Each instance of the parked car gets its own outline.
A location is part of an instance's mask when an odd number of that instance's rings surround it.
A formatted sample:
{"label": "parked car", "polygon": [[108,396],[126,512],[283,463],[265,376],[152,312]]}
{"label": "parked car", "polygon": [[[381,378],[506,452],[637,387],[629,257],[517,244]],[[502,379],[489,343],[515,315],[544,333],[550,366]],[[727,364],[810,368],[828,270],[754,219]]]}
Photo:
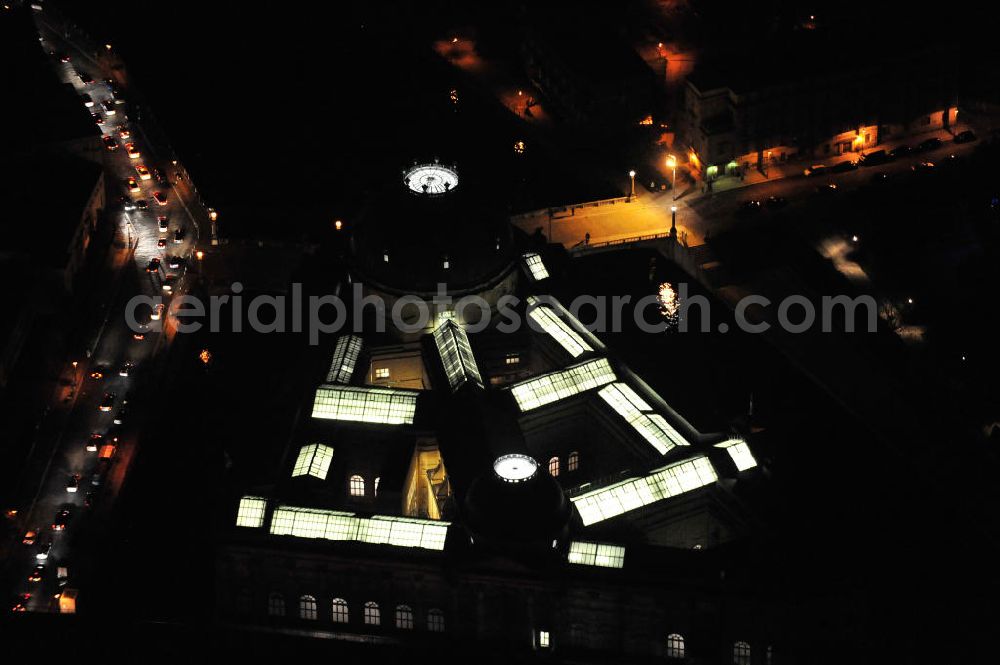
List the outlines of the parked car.
{"label": "parked car", "polygon": [[785,207],[788,203],[787,199],[783,197],[777,196],[770,196],[765,200],[764,204],[767,208],[772,209],[779,209]]}
{"label": "parked car", "polygon": [[740,203],[737,210],[737,215],[742,217],[751,216],[759,213],[762,208],[762,203],[760,200],[750,199],[752,200],[747,200]]}
{"label": "parked car", "polygon": [[860,164],[867,167],[885,164],[891,159],[888,153],[884,149],[880,149],[871,152],[863,156]]}
{"label": "parked car", "polygon": [[916,152],[925,152],[939,148],[942,144],[942,140],[936,137],[932,137],[920,142],[915,149]]}
{"label": "parked car", "polygon": [[804,174],[808,177],[820,175],[827,172],[828,168],[824,165],[820,164],[816,164],[809,167],[804,170]]}
{"label": "parked car", "polygon": [[894,159],[899,159],[899,158],[907,156],[911,154],[913,150],[910,146],[906,145],[901,145],[894,148],[889,151],[889,156]]}
{"label": "parked car", "polygon": [[977,139],[976,135],[970,130],[965,130],[955,135],[954,140],[955,143],[963,143],[972,142]]}
{"label": "parked car", "polygon": [[833,173],[841,173],[854,170],[858,168],[858,162],[848,159],[831,166],[829,170]]}

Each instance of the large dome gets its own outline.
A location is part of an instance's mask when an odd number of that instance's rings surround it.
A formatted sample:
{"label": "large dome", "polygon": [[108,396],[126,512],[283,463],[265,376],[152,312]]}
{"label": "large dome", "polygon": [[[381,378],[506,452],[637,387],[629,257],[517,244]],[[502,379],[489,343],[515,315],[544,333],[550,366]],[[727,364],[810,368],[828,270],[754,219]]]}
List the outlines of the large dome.
{"label": "large dome", "polygon": [[511,228],[507,216],[489,206],[490,196],[483,186],[466,177],[454,166],[434,162],[414,165],[382,189],[363,210],[352,234],[352,262],[361,280],[386,291],[402,294],[423,294],[435,292],[438,283],[446,283],[449,293],[474,292],[489,288],[510,272],[516,256]]}

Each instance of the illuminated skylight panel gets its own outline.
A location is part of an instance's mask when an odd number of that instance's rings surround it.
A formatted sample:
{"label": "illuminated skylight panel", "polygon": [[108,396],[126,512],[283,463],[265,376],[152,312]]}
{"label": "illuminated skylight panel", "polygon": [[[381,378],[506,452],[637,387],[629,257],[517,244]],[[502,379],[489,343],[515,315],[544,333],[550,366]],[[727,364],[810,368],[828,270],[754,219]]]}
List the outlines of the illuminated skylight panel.
{"label": "illuminated skylight panel", "polygon": [[715,445],[717,447],[726,449],[727,452],[737,468],[741,472],[756,467],[757,463],[747,443],[743,439],[735,438]]}
{"label": "illuminated skylight panel", "polygon": [[335,347],[333,357],[326,381],[327,383],[348,384],[353,376],[363,343],[362,338],[355,335],[344,335],[339,338]]}
{"label": "illuminated skylight panel", "polygon": [[305,538],[318,538],[337,541],[354,541],[395,546],[439,550],[444,548],[449,522],[387,516],[358,517],[352,513],[315,509],[281,506],[275,510],[271,523],[270,533],[274,535],[288,535]]}
{"label": "illuminated skylight panel", "polygon": [[528,269],[529,273],[534,281],[540,281],[548,278],[549,274],[540,255],[532,252],[523,254],[523,259]]}
{"label": "illuminated skylight panel", "polygon": [[708,458],[704,456],[681,462],[659,469],[643,477],[628,479],[615,484],[588,492],[572,498],[584,524],[588,526],[664,499],[672,497],[711,484],[717,480],[717,475]]}
{"label": "illuminated skylight panel", "polygon": [[553,309],[546,305],[538,305],[533,307],[529,307],[528,316],[563,347],[572,357],[576,358],[586,352],[593,351],[592,347],[585,342],[572,328],[558,317]]}
{"label": "illuminated skylight panel", "polygon": [[665,454],[678,445],[688,445],[687,441],[659,414],[651,413],[652,407],[647,403],[627,384],[618,382],[604,387],[598,394],[606,402],[620,415],[651,445],[661,454]]}
{"label": "illuminated skylight panel", "polygon": [[384,424],[412,424],[415,416],[417,393],[393,389],[325,385],[317,388],[312,414],[316,418]]}
{"label": "illuminated skylight panel", "polygon": [[333,448],[319,444],[310,444],[301,448],[291,475],[295,477],[309,475],[325,481],[332,459]]}
{"label": "illuminated skylight panel", "polygon": [[617,378],[607,359],[599,358],[571,367],[534,378],[515,385],[511,391],[521,411],[528,411],[612,382]]}
{"label": "illuminated skylight panel", "polygon": [[624,546],[582,541],[572,541],[570,547],[567,558],[568,562],[573,564],[622,569],[626,550]]}
{"label": "illuminated skylight panel", "polygon": [[267,502],[266,499],[260,497],[244,496],[240,502],[236,522],[236,526],[241,527],[258,528],[262,526],[264,522]]}
{"label": "illuminated skylight panel", "polygon": [[466,333],[462,327],[453,321],[449,320],[442,323],[434,332],[433,337],[452,390],[456,390],[466,382],[471,381],[480,388],[484,387],[483,382]]}

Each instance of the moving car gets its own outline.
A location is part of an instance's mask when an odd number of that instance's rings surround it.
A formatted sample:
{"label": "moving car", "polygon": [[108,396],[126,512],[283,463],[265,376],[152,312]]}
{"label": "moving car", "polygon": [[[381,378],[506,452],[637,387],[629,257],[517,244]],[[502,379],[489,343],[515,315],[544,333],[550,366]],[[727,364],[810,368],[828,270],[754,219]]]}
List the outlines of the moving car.
{"label": "moving car", "polygon": [[30,545],[34,545],[38,537],[40,528],[36,528],[26,531],[22,539],[22,544],[30,546]]}
{"label": "moving car", "polygon": [[33,570],[28,577],[28,581],[34,583],[41,582],[43,575],[45,566],[40,564],[35,566]]}
{"label": "moving car", "polygon": [[116,397],[115,393],[111,392],[107,392],[104,396],[102,401],[98,409],[103,412],[110,412],[114,405]]}
{"label": "moving car", "polygon": [[102,140],[106,148],[110,151],[114,151],[118,149],[118,145],[114,138],[110,136],[103,136]]}
{"label": "moving car", "polygon": [[162,249],[166,247],[167,243],[167,239],[163,237],[159,237],[157,241],[157,248]]}
{"label": "moving car", "polygon": [[86,452],[97,452],[99,446],[103,444],[104,438],[101,434],[93,433],[88,440],[86,447]]}
{"label": "moving car", "polygon": [[35,558],[42,561],[47,560],[51,552],[52,546],[52,541],[47,541],[40,544],[36,552]]}
{"label": "moving car", "polygon": [[118,131],[120,140],[126,140],[130,139],[131,135],[130,131],[127,127],[121,126]]}
{"label": "moving car", "polygon": [[94,82],[94,79],[88,74],[84,72],[77,72],[78,77],[83,84],[88,85]]}
{"label": "moving car", "polygon": [[91,370],[89,374],[90,378],[95,379],[100,379],[104,377],[106,372],[105,366],[95,365]]}
{"label": "moving car", "polygon": [[972,142],[976,140],[976,135],[970,130],[965,130],[955,135],[954,140],[955,143],[963,143]]}
{"label": "moving car", "polygon": [[105,100],[102,104],[102,108],[103,108],[107,116],[112,116],[116,114],[116,110],[112,101],[110,100]]}
{"label": "moving car", "polygon": [[88,94],[85,93],[81,95],[81,99],[83,100],[85,107],[89,108],[94,107],[95,103],[92,97]]}
{"label": "moving car", "polygon": [[151,180],[151,175],[147,167],[141,164],[136,166],[136,170],[138,174],[140,180]]}
{"label": "moving car", "polygon": [[129,376],[130,373],[134,366],[132,362],[127,361],[123,363],[123,364],[119,370],[119,376],[125,377]]}
{"label": "moving car", "polygon": [[141,155],[140,151],[137,148],[134,143],[129,142],[125,144],[125,149],[128,154],[130,159],[138,159]]}
{"label": "moving car", "polygon": [[64,52],[58,51],[52,54],[57,57],[62,63],[69,63],[72,57]]}
{"label": "moving car", "polygon": [[157,191],[152,194],[154,199],[159,205],[164,206],[167,204],[167,195],[163,192]]}
{"label": "moving car", "polygon": [[27,611],[27,603],[33,595],[30,593],[23,593],[16,596],[15,597],[13,602],[11,612],[23,612]]}
{"label": "moving car", "polygon": [[139,210],[148,210],[149,206],[147,199],[140,199],[135,202],[136,206]]}
{"label": "moving car", "polygon": [[178,228],[175,232],[174,236],[173,241],[176,244],[183,242],[184,235],[184,231],[182,228]]}
{"label": "moving car", "polygon": [[131,176],[127,178],[126,183],[129,192],[134,194],[136,193],[140,193],[141,189],[138,182],[135,178]]}
{"label": "moving car", "polygon": [[153,168],[153,176],[156,181],[161,184],[169,184],[166,178],[160,170]]}
{"label": "moving car", "polygon": [[80,475],[78,474],[72,474],[68,479],[66,487],[66,491],[69,493],[76,493],[79,487]]}
{"label": "moving car", "polygon": [[70,509],[62,509],[56,513],[51,526],[53,531],[64,531],[70,516]]}
{"label": "moving car", "polygon": [[809,167],[804,170],[804,175],[808,177],[816,176],[824,173],[829,169],[824,165],[820,164],[816,164]]}
{"label": "moving car", "polygon": [[121,407],[115,415],[113,420],[114,424],[118,425],[122,425],[124,421],[127,414],[127,409],[128,401],[126,398],[123,402]]}
{"label": "moving car", "polygon": [[159,270],[161,261],[158,257],[154,257],[149,260],[146,268],[146,272],[155,272]]}
{"label": "moving car", "polygon": [[158,216],[158,228],[159,232],[163,233],[167,232],[168,228],[168,216]]}
{"label": "moving car", "polygon": [[154,307],[150,316],[151,320],[160,320],[162,316],[164,309],[164,303],[157,303]]}
{"label": "moving car", "polygon": [[164,279],[161,288],[164,293],[172,294],[174,286],[175,279],[175,275],[167,275]]}
{"label": "moving car", "polygon": [[97,113],[93,113],[92,115],[92,119],[94,120],[97,125],[103,125],[104,123],[104,119],[101,115]]}
{"label": "moving car", "polygon": [[167,264],[170,269],[177,269],[181,267],[183,260],[181,257],[175,255],[171,255],[167,257]]}

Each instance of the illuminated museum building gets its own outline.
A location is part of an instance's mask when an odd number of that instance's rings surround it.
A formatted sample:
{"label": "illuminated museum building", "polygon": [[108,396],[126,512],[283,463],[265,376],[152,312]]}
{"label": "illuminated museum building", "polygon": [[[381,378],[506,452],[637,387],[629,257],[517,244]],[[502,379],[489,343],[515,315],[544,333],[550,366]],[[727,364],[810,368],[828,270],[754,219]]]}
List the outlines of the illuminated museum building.
{"label": "illuminated museum building", "polygon": [[[218,557],[218,619],[233,631],[327,640],[343,648],[368,649],[366,658],[403,657],[397,649],[426,649],[436,657],[474,652],[525,660],[644,662],[655,660],[738,664],[783,662],[780,607],[761,590],[724,577],[752,518],[744,493],[762,474],[746,432],[698,433],[595,335],[586,330],[550,292],[546,257],[517,245],[504,218],[485,215],[465,198],[457,169],[431,164],[412,168],[396,186],[402,196],[385,196],[354,232],[352,278],[383,294],[429,293],[444,276],[454,293],[517,293],[523,300],[518,311],[532,323],[513,335],[488,329],[470,334],[449,312],[436,315],[424,334],[343,335],[336,340],[325,380],[315,385],[271,478],[235,489],[226,517],[231,524]],[[400,230],[419,223],[419,232]]]}

